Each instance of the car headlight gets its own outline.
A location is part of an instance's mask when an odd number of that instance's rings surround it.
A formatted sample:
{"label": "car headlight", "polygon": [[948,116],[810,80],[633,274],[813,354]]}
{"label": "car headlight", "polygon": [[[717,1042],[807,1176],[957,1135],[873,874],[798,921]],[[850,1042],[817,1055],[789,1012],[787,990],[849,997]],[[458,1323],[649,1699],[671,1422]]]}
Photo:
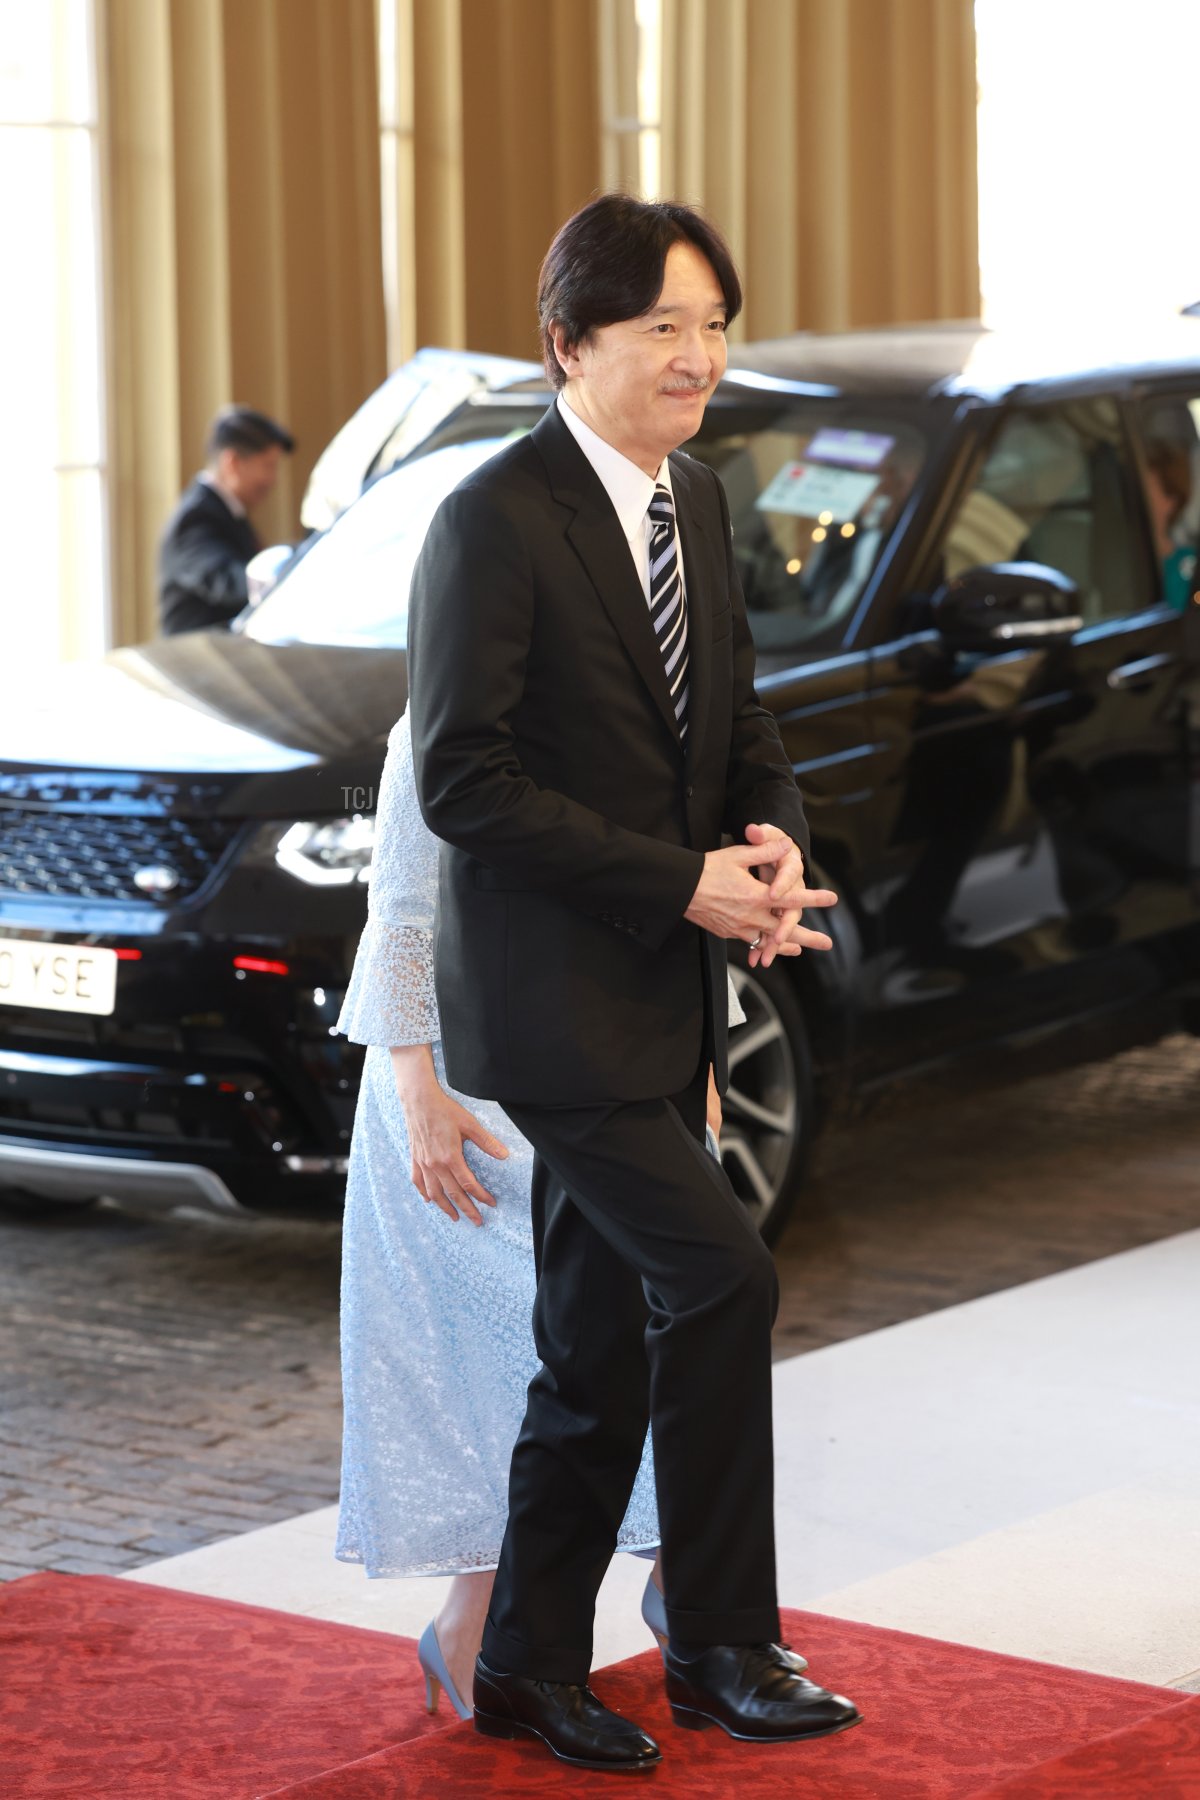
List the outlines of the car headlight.
{"label": "car headlight", "polygon": [[353,817],[323,822],[296,822],[279,839],[275,852],[275,862],[290,874],[310,885],[344,885],[369,881],[375,840],[375,818],[358,815]]}

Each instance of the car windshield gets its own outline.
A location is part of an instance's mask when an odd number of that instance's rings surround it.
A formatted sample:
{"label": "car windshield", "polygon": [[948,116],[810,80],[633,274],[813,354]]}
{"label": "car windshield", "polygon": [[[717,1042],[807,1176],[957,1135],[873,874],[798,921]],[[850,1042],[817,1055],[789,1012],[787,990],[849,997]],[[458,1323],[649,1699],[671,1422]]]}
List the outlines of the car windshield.
{"label": "car windshield", "polygon": [[310,541],[258,606],[241,623],[246,636],[271,644],[303,643],[361,647],[405,645],[409,588],[413,569],[432,517],[442,499],[470,472],[502,447],[506,436],[483,433],[470,441],[443,446],[373,481],[324,533]]}
{"label": "car windshield", "polygon": [[[797,649],[848,622],[904,508],[925,456],[925,438],[907,409],[838,398],[753,393],[728,383],[710,403],[701,433],[685,447],[719,472],[729,498],[736,558],[756,642],[763,651]],[[261,642],[404,647],[411,575],[434,510],[459,481],[512,440],[532,430],[544,410],[545,398],[534,396],[513,403],[489,401],[465,405],[404,462],[373,481],[329,530],[308,544],[241,628]]]}

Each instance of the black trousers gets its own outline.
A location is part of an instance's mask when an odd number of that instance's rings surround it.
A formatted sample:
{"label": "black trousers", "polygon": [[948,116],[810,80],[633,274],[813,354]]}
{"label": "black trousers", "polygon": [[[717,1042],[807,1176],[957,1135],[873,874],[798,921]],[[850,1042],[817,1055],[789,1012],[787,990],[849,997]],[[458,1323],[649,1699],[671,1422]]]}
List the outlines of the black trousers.
{"label": "black trousers", "polygon": [[551,1107],[505,1103],[505,1110],[534,1147],[533,1220],[538,1279],[533,1328],[542,1366],[530,1385],[527,1410],[511,1463],[508,1523],[481,1653],[493,1667],[534,1678],[583,1683],[590,1668],[595,1597],[612,1554],[641,1457],[648,1418],[652,1424],[667,1614],[672,1637],[696,1645],[776,1640],[779,1634],[774,1555],[770,1337],[779,1294],[772,1259],[717,1162],[704,1149],[706,1065],[680,1096],[643,1102]]}

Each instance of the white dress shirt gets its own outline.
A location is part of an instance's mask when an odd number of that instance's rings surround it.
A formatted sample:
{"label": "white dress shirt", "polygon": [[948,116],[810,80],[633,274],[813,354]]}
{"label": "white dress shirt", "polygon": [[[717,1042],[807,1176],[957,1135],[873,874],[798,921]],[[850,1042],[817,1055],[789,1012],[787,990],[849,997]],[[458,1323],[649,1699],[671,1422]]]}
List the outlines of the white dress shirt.
{"label": "white dress shirt", "polygon": [[[652,477],[611,445],[573,411],[561,391],[556,399],[559,412],[608,494],[628,543],[647,603],[650,597],[650,548],[651,526],[648,510],[657,484],[664,485],[674,498],[668,459],[664,458],[656,477]],[[679,575],[683,584],[682,533],[677,516],[676,530],[679,547]]]}
{"label": "white dress shirt", "polygon": [[248,517],[247,510],[235,494],[220,482],[214,473],[206,469],[198,474],[197,479],[217,493],[234,517],[244,519]]}

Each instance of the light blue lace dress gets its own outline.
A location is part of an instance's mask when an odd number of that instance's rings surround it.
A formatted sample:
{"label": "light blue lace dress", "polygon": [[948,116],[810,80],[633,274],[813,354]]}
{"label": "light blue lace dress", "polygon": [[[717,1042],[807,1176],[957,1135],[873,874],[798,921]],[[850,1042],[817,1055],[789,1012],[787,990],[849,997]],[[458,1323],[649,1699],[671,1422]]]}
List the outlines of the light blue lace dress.
{"label": "light blue lace dress", "polygon": [[[433,984],[432,936],[438,848],[421,817],[416,800],[407,714],[392,731],[378,797],[376,849],[367,920],[338,1026],[351,1040],[368,1046],[353,1135],[344,1223],[341,1324],[344,1430],[337,1559],[362,1564],[371,1577],[457,1573],[496,1567],[506,1519],[509,1462],[537,1362],[531,1333],[534,1275],[530,1208],[532,1150],[497,1104],[456,1095],[511,1152],[503,1163],[466,1144],[466,1159],[498,1201],[480,1229],[450,1218],[421,1198],[410,1181],[410,1142],[392,1074],[389,1047],[431,1042],[439,1081],[448,1091]],[[651,1549],[659,1539],[649,1439],[617,1543],[626,1550]]]}

